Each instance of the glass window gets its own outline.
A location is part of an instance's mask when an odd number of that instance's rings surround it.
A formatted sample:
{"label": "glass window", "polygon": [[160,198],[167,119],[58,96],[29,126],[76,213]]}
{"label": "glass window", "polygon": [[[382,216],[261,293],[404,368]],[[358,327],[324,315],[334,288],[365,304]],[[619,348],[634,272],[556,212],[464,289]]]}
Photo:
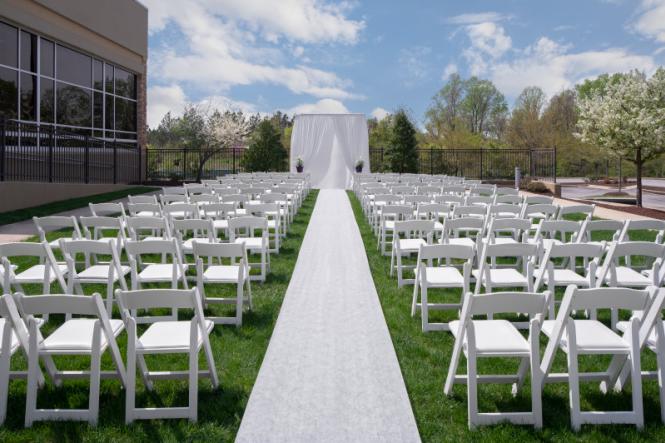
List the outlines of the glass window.
{"label": "glass window", "polygon": [[93,92],[93,127],[98,128],[103,128],[103,109],[104,111],[103,102],[103,94],[100,92]]}
{"label": "glass window", "polygon": [[54,123],[54,81],[40,76],[40,121],[46,123]]}
{"label": "glass window", "polygon": [[115,70],[115,94],[118,95],[134,99],[136,98],[136,82],[135,75],[120,68],[116,67]]}
{"label": "glass window", "polygon": [[114,129],[114,100],[113,96],[105,95],[105,129]]}
{"label": "glass window", "polygon": [[26,71],[35,72],[37,71],[37,36],[28,32],[22,31],[21,36],[20,64],[22,69]]}
{"label": "glass window", "polygon": [[0,21],[0,64],[16,67],[18,66],[18,29]]}
{"label": "glass window", "polygon": [[127,132],[116,132],[116,138],[120,140],[134,140],[138,139],[136,133],[132,132],[131,133]]}
{"label": "glass window", "polygon": [[136,103],[132,101],[119,98],[115,98],[115,129],[123,131],[134,132],[136,131]]}
{"label": "glass window", "polygon": [[0,116],[7,118],[17,118],[18,84],[17,71],[6,68],[0,67]]}
{"label": "glass window", "polygon": [[54,43],[48,40],[41,38],[40,43],[41,48],[40,49],[40,74],[52,77],[54,76]]}
{"label": "glass window", "polygon": [[58,82],[57,85],[57,100],[56,104],[57,114],[57,123],[74,126],[90,127],[92,111],[91,102],[91,95],[90,91],[74,86]]}
{"label": "glass window", "polygon": [[93,60],[93,88],[99,90],[103,90],[103,63],[99,60]]}
{"label": "glass window", "polygon": [[113,84],[113,66],[108,64],[105,64],[105,74],[106,92],[111,94],[114,93]]}
{"label": "glass window", "polygon": [[91,88],[91,57],[65,47],[57,45],[57,79],[83,86]]}
{"label": "glass window", "polygon": [[36,121],[36,113],[37,105],[36,107],[37,80],[37,76],[35,75],[25,73],[21,73],[21,78],[20,111],[21,120]]}

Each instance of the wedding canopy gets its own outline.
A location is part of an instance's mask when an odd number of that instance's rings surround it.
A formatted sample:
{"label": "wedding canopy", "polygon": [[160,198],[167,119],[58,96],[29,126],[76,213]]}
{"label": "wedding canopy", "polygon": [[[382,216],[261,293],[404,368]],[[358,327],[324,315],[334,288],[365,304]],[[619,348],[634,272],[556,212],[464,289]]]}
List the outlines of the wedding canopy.
{"label": "wedding canopy", "polygon": [[355,165],[358,160],[364,160],[364,170],[369,170],[368,130],[365,114],[301,114],[296,116],[292,133],[290,156],[290,172],[296,172],[296,159],[301,158],[304,164],[304,171],[310,174],[312,187],[322,189],[328,188],[343,189],[351,189]]}

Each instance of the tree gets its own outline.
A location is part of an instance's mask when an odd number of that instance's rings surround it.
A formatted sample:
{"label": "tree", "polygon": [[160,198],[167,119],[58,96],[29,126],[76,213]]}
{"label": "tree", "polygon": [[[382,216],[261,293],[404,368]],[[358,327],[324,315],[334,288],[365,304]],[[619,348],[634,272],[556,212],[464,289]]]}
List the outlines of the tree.
{"label": "tree", "polygon": [[466,88],[465,83],[456,72],[450,76],[448,81],[437,93],[432,99],[432,103],[430,107],[426,112],[426,128],[436,137],[442,137],[447,133],[456,130],[461,113],[461,104],[465,94]]}
{"label": "tree", "polygon": [[516,100],[508,129],[508,140],[512,147],[535,149],[543,147],[546,139],[541,118],[542,111],[546,100],[544,92],[539,87],[527,87],[521,93]]}
{"label": "tree", "polygon": [[465,82],[466,88],[466,94],[461,104],[463,113],[469,130],[473,133],[478,134],[485,135],[488,130],[490,117],[492,113],[502,109],[508,110],[504,95],[495,87],[493,83],[487,80],[481,80],[475,77],[472,77]]}
{"label": "tree", "polygon": [[204,167],[208,160],[214,155],[224,149],[237,148],[244,142],[253,130],[252,121],[246,118],[242,111],[228,111],[221,112],[217,110],[207,116],[204,129],[204,142],[200,147],[198,151],[198,158],[197,181],[201,180]]}
{"label": "tree", "polygon": [[399,110],[393,116],[393,121],[391,143],[386,151],[387,160],[391,171],[402,173],[415,173],[418,169],[418,156],[417,149],[416,128],[407,114],[405,110]]}
{"label": "tree", "polygon": [[635,164],[637,180],[637,205],[642,207],[642,170],[644,163],[657,157],[665,151],[665,69],[660,68],[648,79],[645,74],[634,71],[606,84],[603,89],[596,89],[579,101],[580,117],[578,123],[580,139],[598,146],[610,153],[625,159]]}
{"label": "tree", "polygon": [[259,123],[252,136],[252,140],[248,148],[245,152],[241,160],[241,164],[246,171],[282,171],[286,169],[287,152],[281,141],[281,133],[275,126],[274,120],[265,119]]}

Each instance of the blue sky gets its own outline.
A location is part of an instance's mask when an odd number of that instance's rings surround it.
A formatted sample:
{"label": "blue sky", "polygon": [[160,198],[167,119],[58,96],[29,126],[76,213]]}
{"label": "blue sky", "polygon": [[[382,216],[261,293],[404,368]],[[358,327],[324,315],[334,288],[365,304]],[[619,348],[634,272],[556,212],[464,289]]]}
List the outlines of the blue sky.
{"label": "blue sky", "polygon": [[492,80],[511,103],[524,87],[538,85],[549,95],[601,73],[639,69],[650,73],[665,61],[665,0],[513,0],[419,1],[235,0],[141,0],[149,8],[148,121],[154,127],[168,110],[178,114],[187,102],[264,113],[280,110],[290,113],[313,112],[359,112],[380,117],[399,107],[405,107],[421,122],[431,99],[452,71],[466,77],[473,75]]}

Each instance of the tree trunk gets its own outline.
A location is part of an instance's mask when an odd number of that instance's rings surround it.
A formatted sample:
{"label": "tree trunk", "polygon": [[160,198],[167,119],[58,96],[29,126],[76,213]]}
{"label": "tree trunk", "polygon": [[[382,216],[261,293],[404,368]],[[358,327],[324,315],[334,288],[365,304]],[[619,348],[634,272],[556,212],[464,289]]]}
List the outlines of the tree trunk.
{"label": "tree trunk", "polygon": [[642,206],[642,168],[643,164],[641,152],[641,148],[638,147],[636,153],[636,183],[637,187],[636,194],[637,206],[641,208]]}

